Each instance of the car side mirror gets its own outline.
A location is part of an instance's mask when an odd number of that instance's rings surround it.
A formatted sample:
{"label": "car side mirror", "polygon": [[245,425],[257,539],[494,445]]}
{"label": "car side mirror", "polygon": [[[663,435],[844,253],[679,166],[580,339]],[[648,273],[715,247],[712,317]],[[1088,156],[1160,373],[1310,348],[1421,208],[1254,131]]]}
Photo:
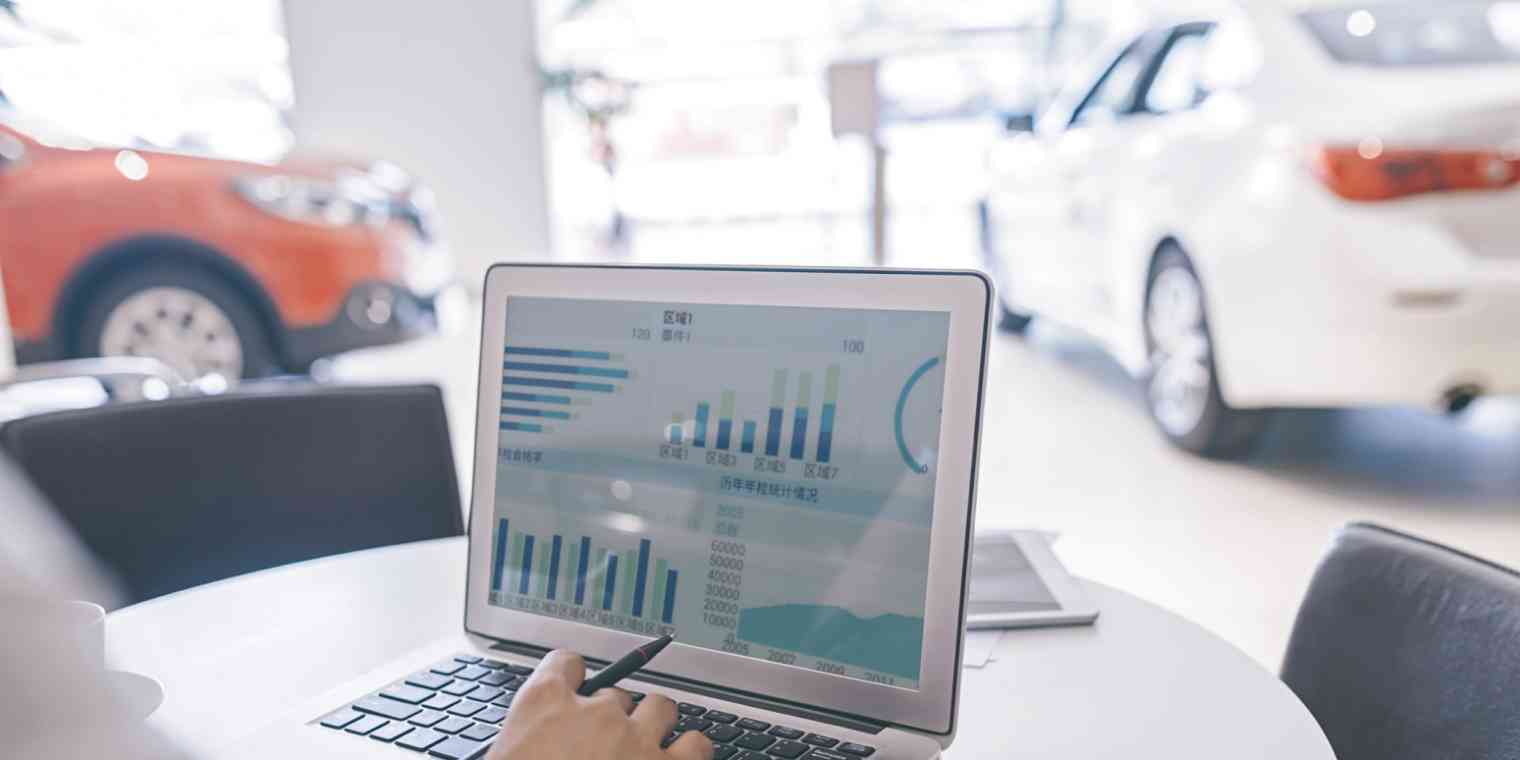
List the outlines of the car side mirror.
{"label": "car side mirror", "polygon": [[1035,119],[1033,114],[1025,113],[1009,114],[1004,116],[1004,131],[1011,134],[1020,133],[1031,133],[1035,131]]}

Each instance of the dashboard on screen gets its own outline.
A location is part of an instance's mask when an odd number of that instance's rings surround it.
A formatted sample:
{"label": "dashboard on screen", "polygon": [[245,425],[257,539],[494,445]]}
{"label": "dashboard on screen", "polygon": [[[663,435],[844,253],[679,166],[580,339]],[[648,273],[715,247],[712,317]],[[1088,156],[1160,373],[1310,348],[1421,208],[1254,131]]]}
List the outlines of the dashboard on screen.
{"label": "dashboard on screen", "polygon": [[513,296],[507,302],[505,340],[499,352],[502,373],[488,602],[500,607],[649,636],[675,631],[684,644],[910,689],[919,687],[949,312],[635,302]]}

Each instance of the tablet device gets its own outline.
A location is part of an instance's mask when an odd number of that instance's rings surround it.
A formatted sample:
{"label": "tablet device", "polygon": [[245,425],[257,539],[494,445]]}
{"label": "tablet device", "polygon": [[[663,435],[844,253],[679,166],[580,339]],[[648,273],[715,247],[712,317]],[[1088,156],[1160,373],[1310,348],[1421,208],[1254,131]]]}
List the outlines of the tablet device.
{"label": "tablet device", "polygon": [[971,588],[969,594],[967,628],[974,629],[1017,628],[1090,624],[1098,617],[1098,611],[1079,584],[1056,559],[1046,538],[1036,531],[999,531],[977,532],[974,543]]}

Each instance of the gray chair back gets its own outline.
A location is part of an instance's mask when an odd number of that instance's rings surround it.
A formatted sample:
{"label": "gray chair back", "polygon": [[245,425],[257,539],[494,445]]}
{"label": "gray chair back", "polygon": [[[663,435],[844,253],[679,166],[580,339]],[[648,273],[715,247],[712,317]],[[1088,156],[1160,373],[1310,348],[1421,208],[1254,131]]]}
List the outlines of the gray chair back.
{"label": "gray chair back", "polygon": [[146,599],[227,577],[312,558],[399,543],[460,535],[463,531],[458,482],[440,390],[432,385],[333,387],[285,384],[222,395],[114,405],[21,418],[0,426],[0,444],[86,545],[119,579],[130,601]]}
{"label": "gray chair back", "polygon": [[1281,676],[1317,719],[1340,760],[1520,759],[1520,575],[1509,569],[1435,543],[1373,525],[1355,523],[1341,530],[1316,572],[1296,620]]}

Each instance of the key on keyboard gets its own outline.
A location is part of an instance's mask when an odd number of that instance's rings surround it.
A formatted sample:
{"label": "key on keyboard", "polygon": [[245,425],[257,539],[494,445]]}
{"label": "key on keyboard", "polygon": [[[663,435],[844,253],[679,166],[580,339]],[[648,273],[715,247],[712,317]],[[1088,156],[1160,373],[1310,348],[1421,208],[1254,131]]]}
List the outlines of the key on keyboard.
{"label": "key on keyboard", "polygon": [[363,717],[362,714],[350,709],[345,709],[334,713],[322,719],[319,723],[325,727],[335,729],[342,729]]}
{"label": "key on keyboard", "polygon": [[427,729],[418,728],[409,733],[396,741],[396,745],[409,749],[419,751],[424,751],[447,738],[446,735]]}
{"label": "key on keyboard", "polygon": [[361,699],[353,705],[353,709],[363,712],[375,714],[395,720],[406,720],[421,712],[421,708],[377,696]]}
{"label": "key on keyboard", "polygon": [[406,679],[406,683],[410,685],[426,689],[435,690],[443,688],[451,683],[451,679],[445,676],[430,672],[415,674]]}
{"label": "key on keyboard", "polygon": [[408,685],[395,685],[380,692],[380,696],[409,704],[419,704],[433,697],[435,693],[427,689]]}
{"label": "key on keyboard", "polygon": [[803,760],[852,760],[852,756],[843,754],[830,749],[818,748],[814,748]]}
{"label": "key on keyboard", "polygon": [[406,724],[398,722],[393,722],[385,726],[370,733],[369,738],[384,742],[391,742],[412,730],[412,727]]}
{"label": "key on keyboard", "polygon": [[436,731],[448,734],[455,734],[473,726],[473,722],[464,718],[456,717],[450,717],[433,727]]}
{"label": "key on keyboard", "polygon": [[451,737],[429,749],[427,754],[446,760],[472,760],[484,754],[490,745],[456,737]]}
{"label": "key on keyboard", "polygon": [[447,716],[443,713],[425,709],[422,713],[414,717],[409,721],[412,725],[427,728],[429,728],[444,720]]}
{"label": "key on keyboard", "polygon": [[450,714],[464,717],[468,717],[483,710],[488,706],[484,703],[476,702],[469,700],[463,700],[461,703],[456,705],[448,710]]}
{"label": "key on keyboard", "polygon": [[817,734],[808,734],[802,741],[805,743],[819,747],[827,748],[831,748],[838,744],[838,740],[833,738]]}
{"label": "key on keyboard", "polygon": [[459,734],[461,737],[476,741],[488,741],[495,737],[499,732],[499,730],[485,725],[477,724]]}
{"label": "key on keyboard", "polygon": [[742,735],[744,732],[734,726],[719,724],[706,731],[705,735],[714,742],[725,743],[732,741]]}
{"label": "key on keyboard", "polygon": [[751,733],[743,736],[734,741],[734,745],[742,749],[755,750],[763,750],[777,741],[774,737],[756,733]]}
{"label": "key on keyboard", "polygon": [[769,748],[770,755],[788,760],[799,757],[811,748],[807,745],[792,741],[783,741]]}

